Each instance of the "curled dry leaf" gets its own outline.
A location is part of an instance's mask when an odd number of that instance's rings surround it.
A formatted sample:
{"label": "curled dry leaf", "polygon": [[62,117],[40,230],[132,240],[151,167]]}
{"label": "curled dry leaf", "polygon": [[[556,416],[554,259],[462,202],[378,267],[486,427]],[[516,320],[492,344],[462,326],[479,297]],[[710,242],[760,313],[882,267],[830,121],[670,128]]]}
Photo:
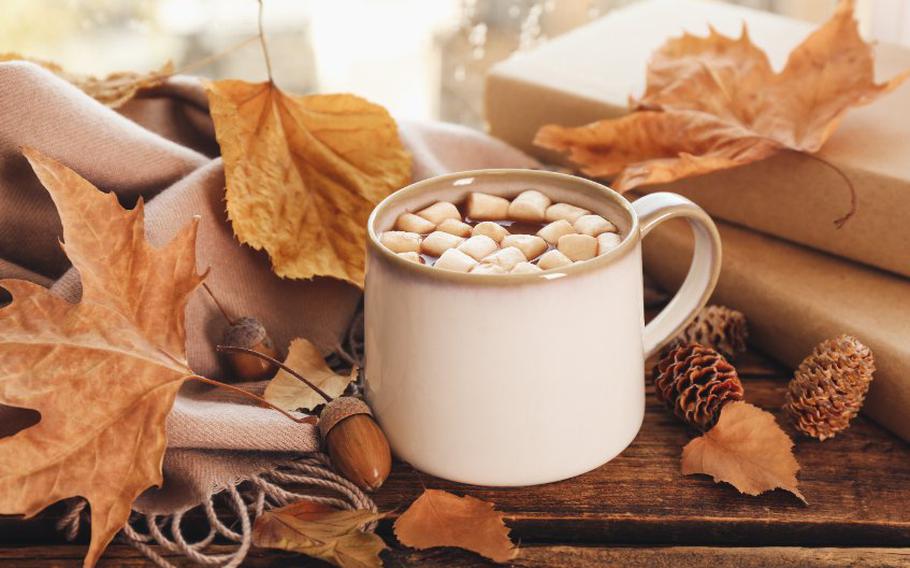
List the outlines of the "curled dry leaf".
{"label": "curled dry leaf", "polygon": [[597,177],[614,177],[613,186],[622,192],[644,184],[661,183],[741,165],[765,158],[784,148],[813,153],[819,150],[851,107],[867,104],[901,84],[910,74],[910,70],[881,84],[875,83],[873,47],[861,39],[853,13],[853,1],[842,1],[833,17],[792,51],[782,72],[774,72],[765,53],[752,43],[744,26],[739,40],[721,35],[712,28],[707,38],[688,34],[668,40],[653,56],[648,66],[646,91],[633,114],[613,120],[604,120],[574,129],[550,124],[540,129],[534,143],[549,149],[568,152],[570,158],[585,174]]}
{"label": "curled dry leaf", "polygon": [[493,504],[468,496],[460,497],[441,490],[427,489],[394,523],[394,534],[403,545],[419,549],[448,546],[460,548],[475,552],[496,562],[503,563],[513,559],[518,555],[518,549],[509,538],[509,529],[505,526],[502,513],[496,511]]}
{"label": "curled dry leaf", "polygon": [[[331,397],[338,397],[344,392],[348,384],[357,377],[357,368],[352,369],[351,374],[347,376],[336,374],[328,367],[318,349],[306,339],[296,338],[290,344],[288,355],[284,362],[289,367],[300,373],[304,377]],[[326,402],[319,394],[281,368],[266,387],[263,397],[269,402],[287,411],[301,410],[309,410],[318,405]]]}
{"label": "curled dry leaf", "polygon": [[741,401],[728,404],[722,409],[718,423],[706,434],[689,442],[684,448],[682,458],[682,471],[683,475],[698,474],[712,475],[715,482],[729,482],[741,492],[753,496],[778,488],[788,490],[806,504],[805,498],[798,489],[796,475],[800,467],[792,452],[793,442],[777,424],[773,415],[750,404]]}
{"label": "curled dry leaf", "polygon": [[39,423],[0,441],[0,514],[22,514],[29,516],[62,499],[81,495],[89,501],[91,512],[91,542],[83,565],[91,567],[127,520],[132,502],[145,488],[162,483],[161,465],[166,445],[165,419],[184,380],[192,375],[185,358],[184,313],[189,294],[202,282],[195,268],[196,222],[190,224],[163,248],[153,248],[144,238],[142,201],[132,210],[123,210],[113,194],[103,194],[70,169],[30,148],[23,152],[54,200],[62,222],[65,252],[82,276],[82,302],[72,305],[39,286],[21,280],[5,280],[0,283],[13,297],[12,303],[0,310],[0,404],[37,410],[41,416]]}
{"label": "curled dry leaf", "polygon": [[235,234],[240,241],[269,254],[274,272],[281,277],[306,279],[316,276],[331,276],[363,287],[367,219],[375,203],[411,180],[411,159],[399,140],[396,123],[384,108],[350,94],[295,96],[281,91],[272,82],[250,83],[234,79],[206,83],[210,109],[225,165],[227,210]]}
{"label": "curled dry leaf", "polygon": [[380,552],[386,548],[382,539],[374,533],[361,530],[364,526],[383,517],[383,514],[364,510],[344,511],[309,501],[304,500],[262,514],[256,521],[253,530],[253,544],[259,547],[279,549],[294,552],[321,559],[343,568],[368,568],[381,566]]}
{"label": "curled dry leaf", "polygon": [[161,68],[147,73],[138,73],[129,71],[112,73],[102,78],[68,72],[61,66],[53,62],[26,57],[16,53],[0,54],[0,62],[9,61],[25,61],[37,64],[73,84],[88,95],[109,107],[118,108],[130,100],[140,91],[158,86],[174,72],[173,64],[168,60]]}

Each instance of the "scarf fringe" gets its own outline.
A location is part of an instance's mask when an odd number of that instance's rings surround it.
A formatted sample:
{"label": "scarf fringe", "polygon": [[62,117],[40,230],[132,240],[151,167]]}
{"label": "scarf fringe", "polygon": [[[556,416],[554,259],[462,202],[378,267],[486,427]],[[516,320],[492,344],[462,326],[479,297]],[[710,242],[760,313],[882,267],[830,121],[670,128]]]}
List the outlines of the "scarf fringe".
{"label": "scarf fringe", "polygon": [[[245,559],[252,545],[252,525],[264,511],[284,506],[303,499],[347,510],[365,509],[375,512],[377,508],[374,502],[354,484],[334,472],[328,457],[321,453],[314,453],[275,470],[254,476],[236,485],[230,485],[221,493],[212,495],[190,511],[203,509],[209,526],[208,534],[197,542],[187,542],[180,525],[187,511],[166,515],[147,515],[134,511],[129,522],[120,533],[120,538],[138,550],[160,568],[177,568],[159,552],[160,548],[181,555],[202,566],[239,567]],[[69,501],[66,512],[57,525],[69,541],[77,538],[81,524],[88,524],[87,502],[82,498]],[[211,554],[204,551],[219,537],[234,544],[234,550],[226,554]],[[215,500],[220,498],[226,501],[227,506],[216,512]],[[375,530],[376,523],[372,523],[363,529],[370,532]],[[320,489],[318,494],[307,493],[306,489]],[[239,524],[239,532],[230,528]]]}

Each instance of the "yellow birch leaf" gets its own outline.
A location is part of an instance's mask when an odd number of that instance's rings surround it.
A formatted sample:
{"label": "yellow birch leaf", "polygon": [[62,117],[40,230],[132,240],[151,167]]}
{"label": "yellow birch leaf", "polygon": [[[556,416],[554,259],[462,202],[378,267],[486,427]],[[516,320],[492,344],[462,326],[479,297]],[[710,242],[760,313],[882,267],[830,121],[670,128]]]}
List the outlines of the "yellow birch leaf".
{"label": "yellow birch leaf", "polygon": [[225,166],[227,213],[238,240],[269,254],[275,274],[282,277],[304,279],[325,275],[363,286],[367,219],[373,207],[387,195],[410,181],[411,159],[399,140],[396,123],[384,108],[349,94],[297,96],[284,93],[271,82],[252,83],[236,80],[225,80],[206,83],[211,113]]}
{"label": "yellow birch leaf", "polygon": [[[312,383],[333,398],[340,396],[357,374],[357,368],[352,369],[351,374],[347,376],[336,374],[329,368],[319,351],[311,342],[302,338],[295,338],[290,344],[287,357],[284,362],[289,367],[295,370]],[[280,369],[266,387],[263,397],[269,402],[287,411],[301,410],[309,410],[318,405],[326,402],[319,394],[284,370]]]}
{"label": "yellow birch leaf", "polygon": [[805,498],[798,489],[797,473],[799,465],[792,452],[793,442],[778,425],[773,415],[742,400],[724,405],[717,424],[703,436],[693,439],[684,447],[682,459],[682,471],[683,475],[700,474],[712,475],[715,482],[728,482],[743,493],[754,496],[778,488],[789,491],[805,503]]}
{"label": "yellow birch leaf", "polygon": [[518,549],[509,538],[509,530],[504,523],[503,514],[495,510],[493,504],[468,496],[460,497],[442,490],[426,489],[394,523],[395,535],[404,546],[421,549],[450,546],[469,550],[499,563],[505,563],[517,557]]}
{"label": "yellow birch leaf", "polygon": [[262,514],[256,521],[253,530],[253,545],[263,548],[272,548],[295,552],[324,560],[342,568],[375,568],[383,565],[378,553],[387,548],[382,539],[374,533],[361,530],[365,525],[382,518],[383,514],[364,510],[342,511],[304,500]]}

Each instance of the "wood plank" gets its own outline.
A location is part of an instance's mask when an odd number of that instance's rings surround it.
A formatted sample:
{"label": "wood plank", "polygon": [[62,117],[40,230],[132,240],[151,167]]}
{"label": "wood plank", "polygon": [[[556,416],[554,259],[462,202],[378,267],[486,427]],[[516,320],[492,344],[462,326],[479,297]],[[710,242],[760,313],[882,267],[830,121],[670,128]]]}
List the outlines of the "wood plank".
{"label": "wood plank", "polygon": [[[640,435],[622,455],[597,470],[571,480],[530,488],[488,488],[470,487],[435,479],[400,463],[376,498],[382,509],[401,511],[419,494],[423,485],[468,494],[494,502],[508,515],[515,536],[525,542],[569,542],[647,544],[731,545],[910,546],[910,446],[860,416],[849,430],[823,443],[799,437],[790,429],[796,443],[795,453],[802,467],[799,481],[810,506],[804,506],[787,492],[777,491],[754,497],[742,495],[729,485],[716,485],[706,476],[683,477],[678,469],[681,450],[691,434],[661,407],[649,389],[646,417]],[[773,412],[783,425],[784,377],[772,378],[744,378],[747,400]]]}
{"label": "wood plank", "polygon": [[[640,435],[622,455],[595,471],[567,481],[529,488],[483,488],[466,486],[435,479],[398,462],[385,486],[375,496],[376,502],[394,518],[414,500],[425,485],[493,501],[507,516],[515,537],[525,543],[563,544],[567,543],[665,545],[910,546],[910,446],[860,416],[849,430],[823,444],[791,434],[797,442],[795,452],[801,464],[801,489],[811,504],[807,507],[786,492],[778,491],[755,497],[744,496],[728,485],[717,485],[705,476],[681,476],[678,457],[691,434],[658,404],[649,388],[646,416]],[[785,386],[785,371],[758,355],[748,354],[739,364],[750,372],[744,379],[747,400],[774,412],[781,421]],[[61,511],[59,506],[31,521],[0,517],[0,543],[15,545],[63,542],[52,526]],[[183,524],[191,530],[195,517],[190,513]],[[390,536],[389,520],[381,526],[382,535]]]}
{"label": "wood plank", "polygon": [[[522,566],[573,568],[591,566],[622,566],[632,568],[679,568],[709,566],[713,568],[788,568],[793,566],[834,567],[842,566],[888,568],[906,567],[910,562],[910,549],[866,548],[810,548],[788,547],[746,548],[673,547],[658,548],[541,546],[530,546],[523,549],[513,565]],[[48,546],[0,549],[0,568],[76,568],[81,566],[83,548],[76,546]],[[394,549],[382,553],[386,566],[449,566],[459,568],[491,567],[496,565],[472,553],[451,549],[436,549],[424,551]],[[329,566],[324,563],[304,557],[280,552],[253,550],[243,565],[248,568],[260,568],[284,566]],[[150,568],[154,565],[129,545],[115,544],[110,547],[98,567]],[[157,547],[156,551],[175,565],[188,568],[194,565],[186,559]],[[213,547],[213,553],[230,552],[229,547]]]}

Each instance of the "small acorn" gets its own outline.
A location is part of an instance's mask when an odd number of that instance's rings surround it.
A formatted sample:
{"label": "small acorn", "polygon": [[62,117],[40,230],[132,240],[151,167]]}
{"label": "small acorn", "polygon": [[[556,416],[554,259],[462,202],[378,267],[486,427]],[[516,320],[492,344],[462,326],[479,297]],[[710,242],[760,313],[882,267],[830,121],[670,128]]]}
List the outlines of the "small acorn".
{"label": "small acorn", "polygon": [[388,442],[384,434],[372,417],[372,413],[368,405],[360,399],[352,397],[338,397],[327,404],[320,415],[319,425],[320,433],[327,447],[329,455],[333,463],[345,477],[364,490],[374,491],[382,485],[390,473],[391,467],[391,454]]}
{"label": "small acorn", "polygon": [[391,452],[386,436],[374,419],[370,407],[361,399],[349,396],[333,398],[292,368],[269,355],[244,347],[219,345],[216,350],[231,355],[245,355],[254,359],[261,359],[284,370],[320,395],[326,402],[321,412],[318,424],[320,435],[328,451],[331,461],[344,477],[366,491],[374,491],[384,483],[391,471]]}
{"label": "small acorn", "polygon": [[[273,359],[277,358],[278,354],[273,342],[262,323],[254,317],[242,317],[231,324],[226,331],[222,340],[222,344],[251,350]],[[234,379],[241,382],[257,381],[272,378],[277,371],[277,366],[265,359],[241,352],[226,352],[226,359],[234,370]]]}

